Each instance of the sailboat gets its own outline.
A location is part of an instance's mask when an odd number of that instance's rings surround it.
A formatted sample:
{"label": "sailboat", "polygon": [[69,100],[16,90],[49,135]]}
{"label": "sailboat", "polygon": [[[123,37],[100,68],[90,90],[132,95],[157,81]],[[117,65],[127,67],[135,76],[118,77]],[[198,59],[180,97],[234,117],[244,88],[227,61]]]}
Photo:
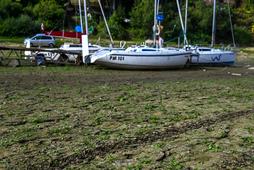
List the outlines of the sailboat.
{"label": "sailboat", "polygon": [[[192,51],[191,63],[193,64],[204,65],[218,65],[229,66],[234,64],[235,62],[235,53],[232,51],[227,51],[213,48],[215,41],[216,13],[216,0],[212,1],[214,2],[213,7],[213,15],[212,34],[212,38],[211,47],[203,47],[193,46],[186,44],[187,40],[186,36],[187,24],[187,14],[188,0],[186,0],[186,4],[185,21],[185,26],[184,30],[185,40],[184,45],[185,43],[185,49],[188,50]],[[176,0],[178,5],[178,9],[179,7],[179,2],[180,1]]]}
{"label": "sailboat", "polygon": [[[99,45],[93,44],[88,43],[88,33],[89,35],[88,28],[87,7],[87,5],[86,0],[83,0],[83,2],[80,1],[82,0],[71,0],[71,1],[74,5],[78,5],[79,8],[80,28],[81,29],[80,38],[83,37],[81,40],[82,44],[78,44],[68,43],[63,44],[60,48],[60,50],[67,51],[78,54],[80,54],[82,53],[84,63],[87,63],[87,56],[101,49],[107,48]],[[99,4],[101,12],[103,16],[104,21],[107,29],[107,31],[110,37],[111,44],[114,44],[108,25],[105,16],[104,11],[102,7],[101,2],[100,0],[97,0]],[[84,14],[85,24],[85,28],[83,28],[82,9],[82,3],[84,4]],[[76,59],[77,58],[70,55],[67,55],[68,59],[71,61],[75,61]],[[83,43],[84,41],[85,43],[85,44]]]}
{"label": "sailboat", "polygon": [[112,68],[123,69],[163,69],[176,68],[180,68],[184,67],[187,62],[188,58],[190,58],[191,53],[187,51],[175,50],[170,50],[163,48],[153,48],[145,46],[139,46],[135,47],[129,47],[125,50],[109,50],[111,49],[106,50],[106,49],[95,52],[90,58],[92,63]]}
{"label": "sailboat", "polygon": [[[191,55],[191,51],[178,50],[174,50],[176,49],[171,50],[164,48],[160,48],[156,47],[154,48],[146,46],[135,46],[133,47],[129,47],[123,51],[123,49],[119,50],[106,49],[100,50],[91,55],[90,58],[91,63],[92,63],[112,68],[123,69],[161,69],[180,68],[184,67]],[[156,20],[157,12],[157,4],[158,6],[157,0],[155,0],[154,5],[154,25],[153,29],[154,41],[154,46],[156,46],[156,37],[157,37],[156,33],[157,19]]]}
{"label": "sailboat", "polygon": [[227,51],[219,49],[212,48],[206,47],[193,47],[192,50],[193,56],[199,56],[197,57],[193,57],[191,58],[191,62],[192,64],[205,65],[209,65],[213,66],[214,65],[218,65],[227,66],[234,65],[235,61],[235,53],[231,51]]}

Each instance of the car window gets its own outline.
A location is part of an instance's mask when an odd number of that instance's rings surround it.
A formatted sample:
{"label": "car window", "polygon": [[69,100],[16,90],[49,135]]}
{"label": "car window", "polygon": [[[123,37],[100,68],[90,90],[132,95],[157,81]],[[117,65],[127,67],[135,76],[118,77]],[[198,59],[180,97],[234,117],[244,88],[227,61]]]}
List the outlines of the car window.
{"label": "car window", "polygon": [[42,39],[45,40],[52,40],[52,38],[48,36],[42,36]]}
{"label": "car window", "polygon": [[34,40],[39,40],[43,38],[41,36],[37,36],[32,39]]}

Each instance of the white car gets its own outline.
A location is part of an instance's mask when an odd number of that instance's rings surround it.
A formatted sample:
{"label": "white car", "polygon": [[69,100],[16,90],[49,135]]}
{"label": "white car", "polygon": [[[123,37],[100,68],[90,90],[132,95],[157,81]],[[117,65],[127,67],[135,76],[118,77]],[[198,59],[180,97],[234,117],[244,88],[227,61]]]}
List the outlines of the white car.
{"label": "white car", "polygon": [[36,34],[36,35],[30,38],[26,38],[24,41],[24,45],[27,46],[27,45],[30,41],[30,45],[31,47],[34,46],[41,46],[54,47],[55,45],[55,40],[53,36],[51,36],[43,34]]}

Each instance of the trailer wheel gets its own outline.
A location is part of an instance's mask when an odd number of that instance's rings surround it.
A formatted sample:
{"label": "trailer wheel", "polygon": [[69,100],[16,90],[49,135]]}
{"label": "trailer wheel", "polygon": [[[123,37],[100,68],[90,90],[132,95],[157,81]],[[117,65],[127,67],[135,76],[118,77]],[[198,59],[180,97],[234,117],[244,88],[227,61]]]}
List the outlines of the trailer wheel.
{"label": "trailer wheel", "polygon": [[82,65],[83,61],[82,63],[82,56],[80,55],[76,58],[75,63],[75,64],[79,66]]}
{"label": "trailer wheel", "polygon": [[35,57],[35,62],[37,66],[46,65],[46,60],[44,54],[37,54]]}
{"label": "trailer wheel", "polygon": [[15,67],[21,66],[20,65],[20,60],[18,59],[11,59],[9,63],[8,62],[8,66]]}
{"label": "trailer wheel", "polygon": [[68,56],[64,54],[61,54],[58,60],[60,62],[67,62],[68,60]]}

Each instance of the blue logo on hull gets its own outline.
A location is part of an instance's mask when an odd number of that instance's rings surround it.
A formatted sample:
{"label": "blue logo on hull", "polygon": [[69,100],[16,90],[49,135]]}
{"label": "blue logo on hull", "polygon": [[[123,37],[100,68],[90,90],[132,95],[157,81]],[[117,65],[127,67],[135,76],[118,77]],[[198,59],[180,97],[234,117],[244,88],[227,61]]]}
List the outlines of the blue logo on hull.
{"label": "blue logo on hull", "polygon": [[221,60],[221,56],[223,55],[217,55],[219,56],[211,57],[212,61],[220,61]]}

